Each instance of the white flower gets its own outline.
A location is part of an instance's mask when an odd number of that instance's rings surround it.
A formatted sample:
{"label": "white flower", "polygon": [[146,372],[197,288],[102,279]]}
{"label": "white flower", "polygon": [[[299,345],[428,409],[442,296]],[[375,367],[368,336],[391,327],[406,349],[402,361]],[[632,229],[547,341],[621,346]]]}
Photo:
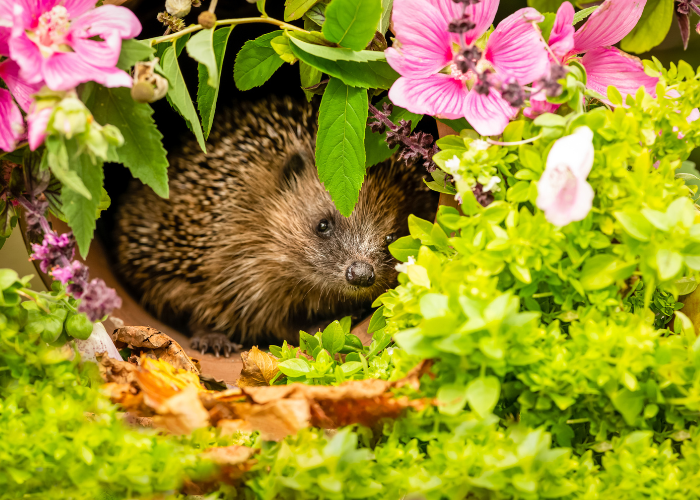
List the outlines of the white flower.
{"label": "white flower", "polygon": [[459,170],[461,162],[459,158],[455,155],[454,154],[453,158],[445,161],[445,167],[449,172],[450,173],[454,175]]}
{"label": "white flower", "polygon": [[456,202],[460,205],[461,205],[463,201],[462,196],[458,193],[457,193],[454,198]]}
{"label": "white flower", "polygon": [[396,264],[395,268],[398,272],[403,273],[407,273],[407,269],[409,265],[413,265],[416,262],[414,257],[409,255],[407,263],[402,263]]}
{"label": "white flower", "polygon": [[474,139],[471,144],[472,148],[476,149],[477,150],[485,150],[487,149],[491,146],[488,142],[481,139]]}
{"label": "white flower", "polygon": [[594,191],[586,180],[592,167],[594,159],[593,134],[589,127],[584,126],[579,128],[571,135],[558,139],[552,147],[548,155],[545,170],[538,184],[537,207],[543,210],[548,221],[558,226],[565,226],[571,222],[583,220],[591,209],[594,196]]}
{"label": "white flower", "polygon": [[488,192],[494,189],[501,181],[500,177],[496,176],[494,176],[489,179],[488,183],[484,186],[483,187],[482,191],[484,192]]}

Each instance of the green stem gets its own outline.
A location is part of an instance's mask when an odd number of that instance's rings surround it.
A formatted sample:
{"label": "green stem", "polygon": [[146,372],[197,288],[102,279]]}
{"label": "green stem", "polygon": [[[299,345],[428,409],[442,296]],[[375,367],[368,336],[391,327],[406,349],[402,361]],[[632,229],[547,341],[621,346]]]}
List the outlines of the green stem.
{"label": "green stem", "polygon": [[546,292],[544,293],[534,294],[533,293],[532,298],[543,298],[552,296],[554,294],[551,292]]}
{"label": "green stem", "polygon": [[[308,33],[306,30],[273,18],[255,17],[250,18],[242,18],[221,20],[216,22],[216,26],[233,25],[257,23],[263,23],[272,24],[287,29]],[[164,36],[154,38],[150,40],[150,45],[153,46],[163,42],[177,39],[186,34],[195,32],[204,28],[200,25],[196,24],[186,28],[179,32]]]}

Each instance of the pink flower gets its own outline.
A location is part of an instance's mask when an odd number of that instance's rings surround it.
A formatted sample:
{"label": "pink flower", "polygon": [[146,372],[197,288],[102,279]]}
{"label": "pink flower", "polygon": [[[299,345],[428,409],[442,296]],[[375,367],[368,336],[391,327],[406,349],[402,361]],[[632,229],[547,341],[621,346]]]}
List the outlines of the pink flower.
{"label": "pink flower", "polygon": [[[472,27],[461,35],[448,31],[448,26],[456,19],[461,19],[463,6],[450,0],[395,0],[392,18],[397,42],[385,52],[388,62],[401,76],[390,89],[389,96],[394,103],[415,113],[426,114],[448,118],[466,118],[480,135],[496,135],[502,132],[510,119],[517,114],[519,108],[511,106],[498,89],[515,82],[520,85],[531,83],[545,72],[548,62],[546,48],[534,23],[544,18],[533,8],[521,9],[502,21],[489,38],[484,48],[474,44],[493,22],[498,5],[498,0],[486,0],[467,6],[465,12]],[[458,68],[455,57],[461,49],[459,37],[468,50],[463,52],[479,72],[489,71],[487,82],[479,81],[474,71]]]}
{"label": "pink flower", "polygon": [[557,139],[548,154],[545,170],[538,183],[538,197],[536,203],[538,208],[544,211],[546,219],[557,226],[565,226],[571,222],[583,220],[591,210],[594,193],[587,179],[594,161],[593,132],[586,126],[579,128],[571,135]]}
{"label": "pink flower", "polygon": [[[655,87],[659,79],[647,75],[640,60],[611,46],[624,38],[636,25],[642,14],[646,0],[607,0],[593,12],[583,26],[574,33],[571,27],[575,11],[569,2],[564,2],[559,8],[549,41],[550,47],[556,56],[560,58],[563,64],[577,58],[585,68],[587,75],[587,87],[603,96],[603,101],[610,104],[607,98],[607,86],[612,85],[618,89],[624,98],[629,94],[634,95],[639,88],[643,86],[650,95],[655,96]],[[576,56],[583,53],[582,57]]]}
{"label": "pink flower", "polygon": [[132,80],[127,73],[115,67],[121,48],[121,39],[136,37],[142,28],[135,15],[126,8],[109,5],[94,8],[95,0],[0,0],[0,26],[11,24],[11,28],[0,28],[0,54],[4,50],[21,67],[20,76],[31,85],[43,82],[52,90],[69,90],[84,82],[95,81],[108,87],[131,86]]}
{"label": "pink flower", "polygon": [[[10,91],[0,90],[0,149],[7,151],[13,151],[25,128],[23,119],[15,101],[24,112],[29,112],[33,102],[31,95],[39,91],[41,84],[29,84],[19,76],[20,69],[16,62],[9,60],[5,60],[0,65],[0,76]],[[34,145],[33,150],[43,142],[43,137],[40,142]],[[29,131],[31,137],[32,128],[30,123]]]}
{"label": "pink flower", "polygon": [[530,106],[523,109],[523,114],[527,117],[533,119],[542,114],[547,113],[553,113],[561,106],[558,104],[554,104],[547,101],[543,92],[536,92],[531,95],[530,100]]}

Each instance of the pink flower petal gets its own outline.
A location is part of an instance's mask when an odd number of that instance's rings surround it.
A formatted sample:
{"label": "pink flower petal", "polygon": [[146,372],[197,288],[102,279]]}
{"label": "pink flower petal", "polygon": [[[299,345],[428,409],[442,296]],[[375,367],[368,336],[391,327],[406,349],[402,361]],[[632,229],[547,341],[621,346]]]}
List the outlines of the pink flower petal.
{"label": "pink flower petal", "polygon": [[[453,55],[452,43],[457,41],[456,35],[450,34],[446,30],[451,19],[446,17],[437,4],[446,0],[396,0],[393,9],[392,19],[398,43],[386,52],[387,60],[392,67],[403,76],[416,77],[424,77],[438,72],[452,61]],[[454,5],[451,0],[446,1]],[[420,11],[420,15],[415,14]]]}
{"label": "pink flower petal", "polygon": [[53,108],[45,108],[39,111],[31,113],[27,115],[28,141],[30,150],[34,151],[44,142],[46,135],[46,128],[49,120],[53,112]]}
{"label": "pink flower petal", "polygon": [[[471,44],[477,39],[493,24],[499,4],[499,0],[481,0],[481,1],[466,8],[465,13],[470,16],[470,20],[476,24],[475,28],[465,34],[465,40],[467,44]],[[450,0],[443,0],[443,3],[448,3],[454,5],[459,5]],[[455,17],[458,17],[458,13]]]}
{"label": "pink flower petal", "polygon": [[636,25],[642,14],[646,0],[606,0],[603,4],[591,14],[586,22],[574,35],[574,51],[579,52],[594,49],[598,47],[614,45],[625,37]]}
{"label": "pink flower petal", "polygon": [[586,180],[593,166],[594,158],[593,133],[588,127],[584,126],[579,128],[572,134],[558,139],[551,148],[547,158],[547,167],[562,164],[567,165],[574,176],[581,180]]}
{"label": "pink flower petal", "polygon": [[0,27],[0,56],[9,56],[10,52],[9,51],[9,38],[11,33],[11,29],[6,27]]}
{"label": "pink flower petal", "polygon": [[4,89],[0,89],[0,149],[8,152],[14,150],[16,142],[19,140],[23,130],[23,119],[20,110],[12,99],[10,92]]}
{"label": "pink flower petal", "polygon": [[487,43],[485,58],[492,63],[499,76],[503,78],[507,77],[514,78],[521,84],[530,83],[544,74],[548,66],[549,57],[539,31],[533,24],[533,20],[541,19],[543,17],[534,9],[524,7],[502,21],[491,35]]}
{"label": "pink flower petal", "polygon": [[502,133],[509,121],[519,111],[510,106],[498,93],[494,88],[491,88],[490,94],[485,96],[473,91],[469,92],[466,101],[464,116],[468,121],[480,135],[487,136],[498,135]]}
{"label": "pink flower petal", "polygon": [[84,82],[93,81],[100,83],[107,87],[131,87],[133,82],[130,76],[125,72],[114,67],[108,68],[96,67],[88,63],[76,52],[70,53],[56,53],[44,60],[42,70],[46,84],[51,90],[69,90]]}
{"label": "pink flower petal", "polygon": [[15,35],[15,28],[13,28],[13,34],[9,42],[10,53],[13,60],[17,62],[21,69],[20,75],[28,84],[35,84],[42,81],[42,74],[40,70],[43,62],[43,58],[38,47],[29,39],[24,31],[22,31]]}
{"label": "pink flower petal", "polygon": [[39,91],[43,83],[29,84],[19,77],[20,67],[13,60],[7,60],[0,63],[0,77],[6,84],[19,106],[27,113],[33,100],[30,96]]}
{"label": "pink flower petal", "polygon": [[76,18],[94,8],[97,0],[63,0],[61,3],[67,10],[71,18]]}
{"label": "pink flower petal", "polygon": [[118,35],[121,39],[133,38],[139,35],[141,31],[141,25],[137,17],[128,8],[111,5],[104,5],[86,13],[73,21],[71,25],[71,32],[79,32],[81,37],[91,37],[99,35],[104,38],[113,34]]}
{"label": "pink flower petal", "polygon": [[70,44],[74,51],[80,55],[83,60],[90,61],[95,65],[102,67],[111,67],[115,66],[118,60],[121,49],[121,38],[118,36],[107,36],[103,41],[91,40],[87,38],[82,38],[76,37],[72,39]]}
{"label": "pink flower petal", "polygon": [[547,113],[553,113],[561,106],[558,104],[549,103],[546,99],[543,93],[534,95],[530,99],[530,106],[523,109],[523,114],[527,117],[533,119],[542,114]]}
{"label": "pink flower petal", "polygon": [[607,98],[607,86],[612,85],[618,89],[624,98],[629,94],[634,95],[640,87],[644,87],[651,96],[655,97],[655,87],[659,79],[647,75],[640,60],[615,48],[605,48],[601,47],[587,52],[583,57],[581,61],[587,72],[587,87],[599,93],[603,96],[606,103],[610,104]]}
{"label": "pink flower petal", "polygon": [[686,119],[687,123],[691,123],[699,119],[700,119],[700,111],[698,108],[694,108]]}
{"label": "pink flower petal", "polygon": [[573,36],[575,31],[573,26],[574,10],[573,6],[567,1],[562,4],[558,9],[553,27],[548,42],[551,49],[557,57],[561,58],[573,50],[574,44]]}
{"label": "pink flower petal", "polygon": [[414,113],[422,114],[437,115],[445,118],[452,119],[463,117],[464,105],[467,97],[468,91],[464,83],[445,74],[436,74],[422,79],[414,78],[400,77],[393,85],[389,91],[389,97],[393,103]]}

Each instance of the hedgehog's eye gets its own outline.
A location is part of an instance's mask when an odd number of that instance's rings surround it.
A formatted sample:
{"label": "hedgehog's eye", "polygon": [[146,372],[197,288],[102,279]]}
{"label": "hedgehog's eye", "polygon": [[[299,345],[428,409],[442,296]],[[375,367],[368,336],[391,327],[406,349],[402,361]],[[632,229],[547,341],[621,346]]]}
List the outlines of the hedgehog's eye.
{"label": "hedgehog's eye", "polygon": [[326,219],[322,219],[319,223],[316,229],[317,232],[322,235],[328,235],[330,231],[331,227],[331,223]]}
{"label": "hedgehog's eye", "polygon": [[386,245],[388,245],[392,243],[397,239],[396,235],[392,234],[388,235],[385,238]]}

